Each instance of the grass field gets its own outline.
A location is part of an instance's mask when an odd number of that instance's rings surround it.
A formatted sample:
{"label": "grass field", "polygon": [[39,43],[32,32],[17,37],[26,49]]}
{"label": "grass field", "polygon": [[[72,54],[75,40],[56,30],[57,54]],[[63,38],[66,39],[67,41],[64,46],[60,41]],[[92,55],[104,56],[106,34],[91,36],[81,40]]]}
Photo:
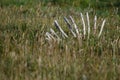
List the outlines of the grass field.
{"label": "grass field", "polygon": [[[67,8],[49,4],[47,6],[43,6],[43,5],[39,3],[37,4],[32,6],[28,5],[16,6],[17,5],[5,6],[0,7],[0,80],[119,80],[120,78],[120,22],[120,17],[117,13],[117,12],[116,8],[97,10],[99,9],[94,9],[90,8],[82,9],[78,7],[67,7]],[[90,15],[90,19],[91,27],[93,26],[93,20],[95,15],[96,15],[98,16],[98,20],[97,24],[101,24],[101,20],[105,18],[106,22],[101,36],[98,40],[97,35],[93,36],[92,32],[89,39],[81,39],[81,40],[74,38],[73,37],[68,31],[69,31],[64,22],[63,17],[71,15],[74,19],[77,25],[81,30],[82,28],[80,13],[81,12],[84,14],[88,11]],[[70,35],[68,39],[63,39],[59,42],[55,41],[48,42],[45,38],[45,33],[51,28],[55,29],[55,31],[57,31],[54,26],[53,23],[56,18],[60,24],[65,31],[66,31],[68,35]],[[99,27],[98,30],[100,29]]]}

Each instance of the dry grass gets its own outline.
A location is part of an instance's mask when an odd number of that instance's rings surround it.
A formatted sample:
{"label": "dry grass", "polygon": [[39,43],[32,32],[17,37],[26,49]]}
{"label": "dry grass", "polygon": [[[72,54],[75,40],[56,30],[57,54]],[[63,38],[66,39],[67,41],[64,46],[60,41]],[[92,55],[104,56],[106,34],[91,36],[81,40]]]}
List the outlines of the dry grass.
{"label": "dry grass", "polygon": [[[49,42],[45,39],[45,35],[46,31],[49,31],[50,27],[54,28],[55,29],[53,25],[52,24],[56,18],[60,23],[60,24],[64,29],[66,31],[68,30],[63,20],[63,16],[72,15],[74,18],[78,26],[79,25],[82,29],[82,25],[80,19],[80,14],[79,16],[80,11],[74,11],[74,9],[61,9],[60,7],[54,6],[48,6],[44,7],[39,4],[33,7],[23,6],[18,7],[14,6],[8,7],[4,7],[0,8],[0,79],[3,80],[119,80],[120,70],[120,29],[119,18],[120,17],[115,14],[111,13],[110,15],[106,17],[107,21],[104,30],[100,39],[98,39],[91,35],[89,40],[85,39],[86,40],[82,40],[82,47],[78,39],[73,38],[72,36],[67,39],[64,39],[60,42],[55,41]],[[90,16],[91,14],[90,18],[91,24],[94,17],[94,10],[93,13],[91,11]],[[98,20],[98,24],[101,23],[102,16],[100,16]]]}

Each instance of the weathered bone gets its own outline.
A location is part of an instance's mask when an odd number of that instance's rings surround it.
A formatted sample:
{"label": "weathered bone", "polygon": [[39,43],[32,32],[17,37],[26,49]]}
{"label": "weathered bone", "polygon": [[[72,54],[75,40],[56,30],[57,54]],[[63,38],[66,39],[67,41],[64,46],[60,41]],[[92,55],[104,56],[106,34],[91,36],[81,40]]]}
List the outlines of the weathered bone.
{"label": "weathered bone", "polygon": [[101,35],[103,30],[103,28],[105,24],[106,20],[103,20],[100,31],[98,37],[98,39]]}
{"label": "weathered bone", "polygon": [[64,32],[58,23],[56,19],[54,22],[54,23],[57,29],[61,32],[63,36],[67,38],[68,37],[66,33]]}
{"label": "weathered bone", "polygon": [[64,19],[67,24],[69,29],[73,35],[75,38],[76,36],[76,35],[72,29],[72,27],[69,21],[65,16]]}
{"label": "weathered bone", "polygon": [[97,21],[97,16],[95,14],[94,21],[94,34],[96,34],[96,31],[97,27],[96,29]]}
{"label": "weathered bone", "polygon": [[78,35],[79,35],[79,31],[77,26],[73,18],[71,17],[73,16],[69,16],[74,26],[75,30],[77,34]]}
{"label": "weathered bone", "polygon": [[48,32],[46,32],[46,34],[49,40],[54,39],[55,41],[55,38]]}
{"label": "weathered bone", "polygon": [[83,31],[84,37],[86,34],[86,29],[85,22],[83,16],[83,15],[84,14],[80,13],[82,19],[83,27]]}
{"label": "weathered bone", "polygon": [[47,40],[51,40],[51,38],[48,32],[47,31],[45,35],[48,36],[46,38]]}
{"label": "weathered bone", "polygon": [[[78,28],[73,18],[70,16],[69,17],[71,21],[70,21],[65,17],[64,16],[64,21],[65,21],[69,29],[73,35],[73,36],[78,38],[81,39],[81,35],[85,36],[84,37],[85,39],[86,37],[85,38],[86,33],[88,33],[88,40],[90,36],[90,30],[91,32],[90,28],[91,29],[90,25],[90,21],[88,12],[86,13],[86,17],[87,23],[86,21],[87,26],[88,27],[86,27],[84,18],[82,13],[80,13],[82,21],[83,27],[83,34],[79,33],[80,29],[79,31]],[[46,32],[46,39],[50,41],[51,40],[57,40],[55,39],[60,40],[62,40],[60,38],[51,27],[50,29],[50,33],[48,32]],[[66,38],[68,38],[68,36],[63,30],[58,23],[56,19],[54,22],[55,27],[61,32],[63,37]],[[103,30],[106,20],[103,20],[99,33],[97,37],[98,38],[100,38],[101,34],[102,34]],[[94,30],[93,34],[95,35],[96,34],[96,30],[98,25],[97,24],[97,17],[95,14],[94,21]],[[75,33],[74,31],[75,29]]]}
{"label": "weathered bone", "polygon": [[54,35],[60,40],[59,36],[58,36],[52,28],[50,28],[50,32]]}
{"label": "weathered bone", "polygon": [[87,17],[88,29],[88,38],[89,40],[90,30],[90,26],[89,15],[87,11],[86,15]]}

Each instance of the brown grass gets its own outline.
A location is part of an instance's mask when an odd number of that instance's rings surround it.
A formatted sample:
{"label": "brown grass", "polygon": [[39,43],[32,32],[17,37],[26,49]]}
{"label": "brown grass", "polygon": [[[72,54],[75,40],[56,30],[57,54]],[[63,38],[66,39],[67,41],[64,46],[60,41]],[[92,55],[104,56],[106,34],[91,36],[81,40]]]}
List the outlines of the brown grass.
{"label": "brown grass", "polygon": [[[82,40],[82,47],[79,43],[79,40],[72,37],[72,36],[67,39],[64,39],[60,42],[55,41],[49,42],[45,39],[45,34],[47,30],[48,32],[50,27],[51,27],[55,29],[52,23],[56,18],[65,31],[67,31],[66,25],[65,24],[63,20],[63,16],[72,15],[74,18],[78,26],[79,25],[81,29],[82,27],[79,15],[80,10],[75,12],[73,8],[63,9],[59,7],[55,6],[45,6],[37,5],[33,7],[24,6],[16,7],[17,6],[5,7],[0,8],[0,79],[3,80],[82,80],[118,80],[120,79],[119,74],[120,76],[120,54],[119,56],[120,50],[120,33],[119,16],[113,13],[112,11],[110,15],[106,17],[107,21],[104,30],[100,39],[95,38],[92,34],[89,40]],[[94,14],[90,13],[90,16],[91,24],[93,19]],[[102,19],[101,15],[98,20]]]}

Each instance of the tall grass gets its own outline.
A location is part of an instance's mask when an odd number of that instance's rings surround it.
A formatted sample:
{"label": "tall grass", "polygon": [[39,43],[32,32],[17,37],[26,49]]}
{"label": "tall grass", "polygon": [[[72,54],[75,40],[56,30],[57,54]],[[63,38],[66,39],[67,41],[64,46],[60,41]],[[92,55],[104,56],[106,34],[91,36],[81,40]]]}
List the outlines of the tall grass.
{"label": "tall grass", "polygon": [[[86,40],[82,40],[82,47],[80,42],[79,44],[79,39],[77,39],[73,37],[69,37],[68,39],[64,39],[60,42],[54,41],[48,42],[45,38],[45,33],[51,28],[52,28],[56,31],[57,31],[54,26],[53,24],[54,20],[58,20],[60,25],[66,32],[70,31],[69,30],[65,23],[64,24],[63,16],[72,15],[76,24],[82,28],[81,19],[79,18],[78,17],[81,11],[73,11],[76,9],[71,8],[66,10],[56,6],[43,6],[39,4],[33,7],[24,6],[20,6],[0,7],[0,79],[3,80],[58,80],[77,80],[81,79],[86,80],[84,79],[99,80],[113,80],[120,79],[119,74],[120,76],[120,69],[119,71],[120,63],[119,65],[120,57],[119,53],[120,51],[120,30],[119,17],[118,15],[114,13],[114,10],[110,12],[109,16],[105,16],[107,20],[106,25],[102,33],[102,36],[98,39],[91,35],[90,36],[89,40],[85,39]],[[94,9],[90,14],[89,18],[91,23],[94,22],[93,18],[95,13]],[[99,16],[97,20],[97,25],[101,25],[101,19],[105,17],[103,16],[98,15],[100,14],[96,14]],[[94,24],[91,25],[93,26],[89,26],[94,28]],[[97,26],[99,30],[101,26]],[[70,36],[71,33],[66,33]],[[84,10],[83,13],[85,13]]]}

